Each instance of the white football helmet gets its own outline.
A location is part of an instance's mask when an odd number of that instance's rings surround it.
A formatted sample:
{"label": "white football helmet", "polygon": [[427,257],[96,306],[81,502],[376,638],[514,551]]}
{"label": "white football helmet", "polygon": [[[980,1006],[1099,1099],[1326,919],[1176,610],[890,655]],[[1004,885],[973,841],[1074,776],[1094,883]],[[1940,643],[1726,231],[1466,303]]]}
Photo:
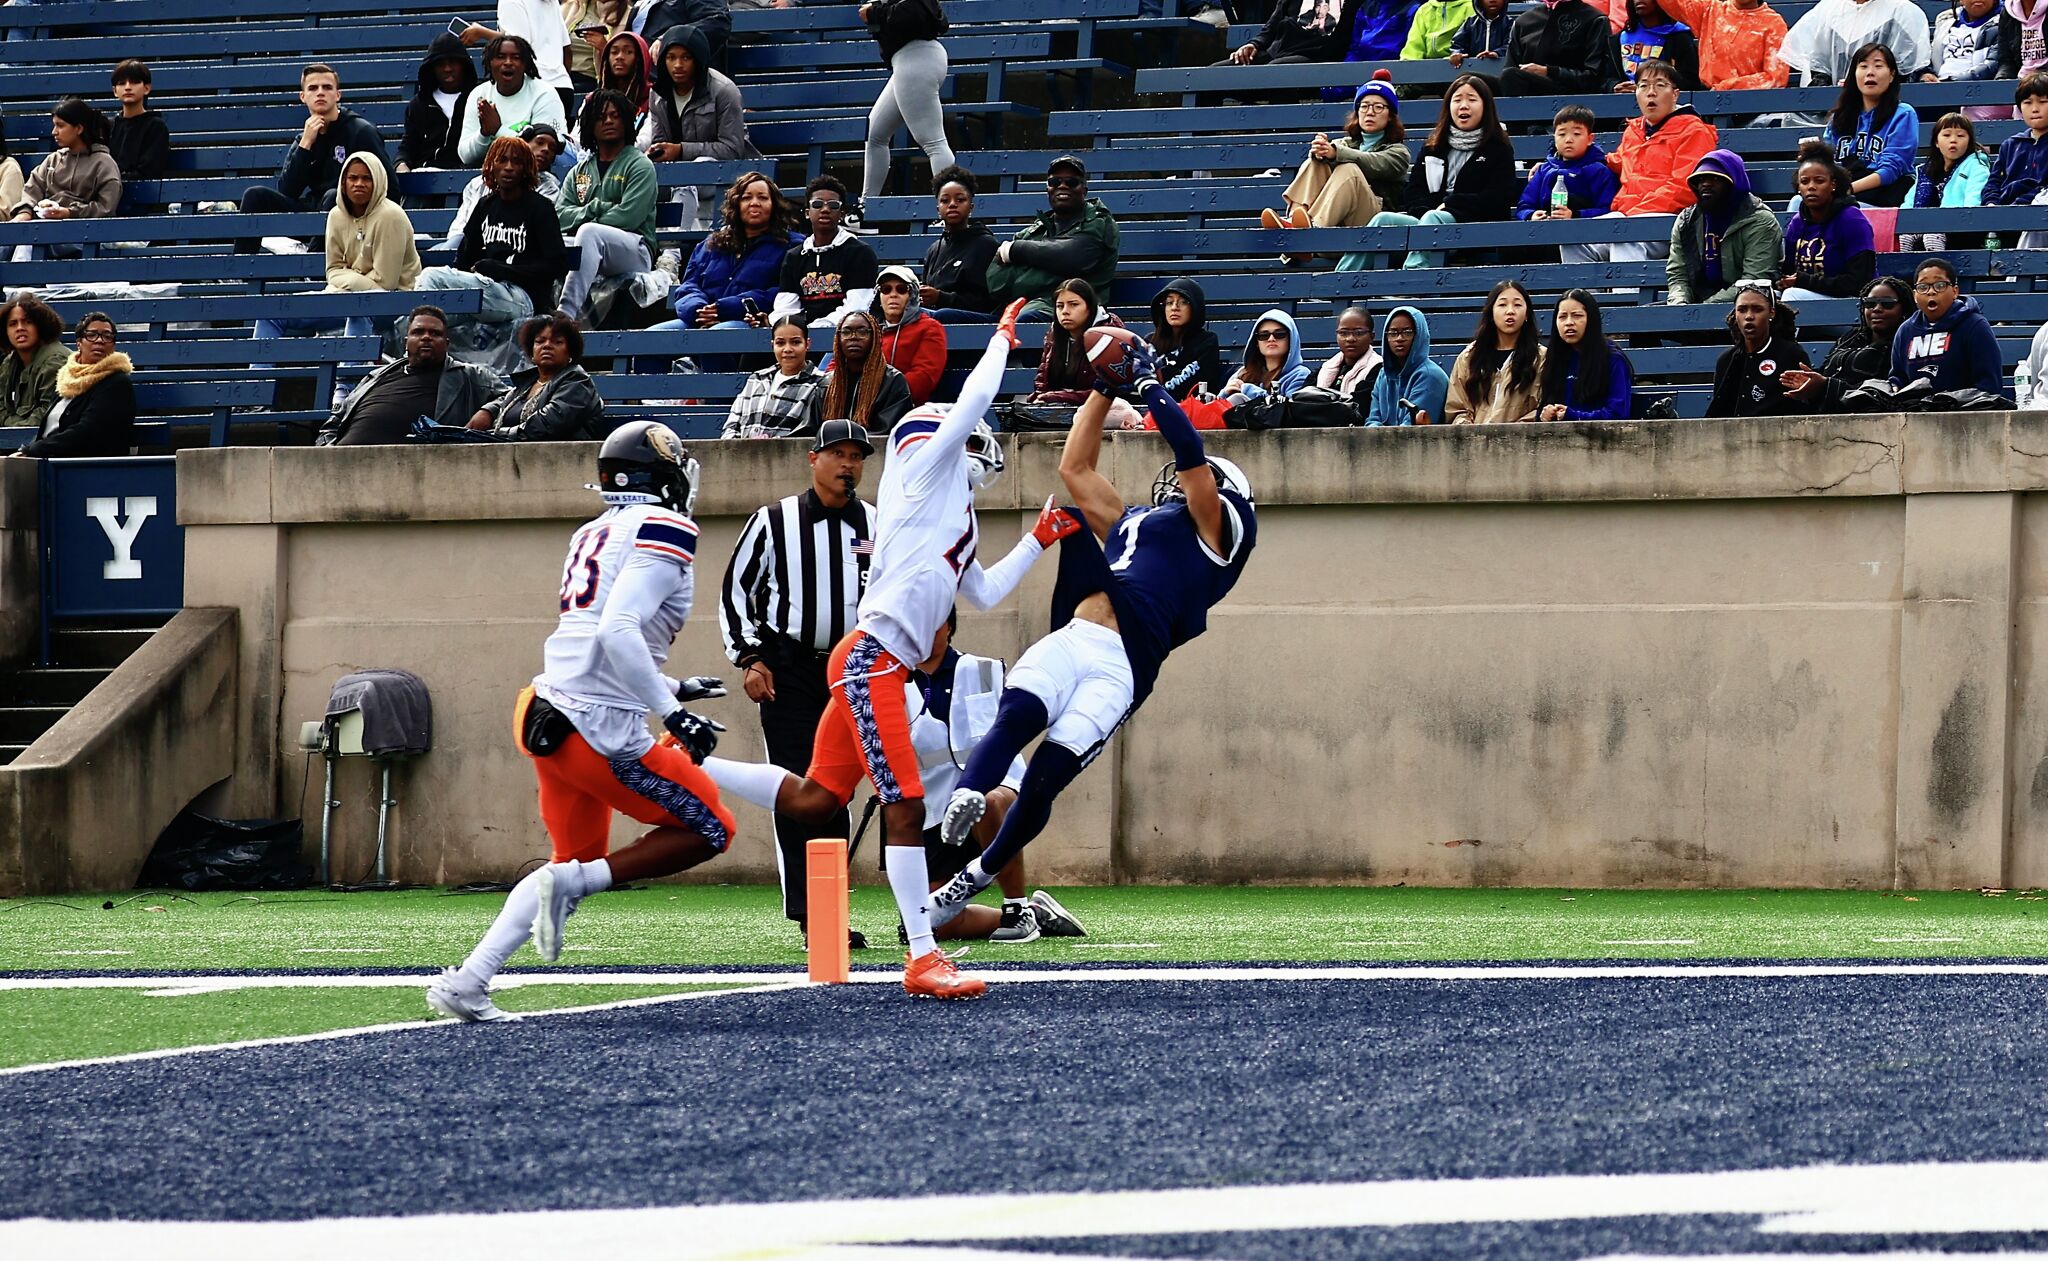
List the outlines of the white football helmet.
{"label": "white football helmet", "polygon": [[[1215,475],[1220,488],[1228,489],[1242,497],[1249,503],[1256,503],[1248,478],[1240,467],[1230,460],[1219,456],[1209,455],[1204,458]],[[1157,506],[1183,501],[1186,496],[1179,483],[1174,463],[1170,461],[1162,466],[1153,483],[1153,504]]]}
{"label": "white football helmet", "polygon": [[976,424],[966,441],[965,450],[969,466],[969,480],[976,491],[986,489],[999,479],[1005,468],[1005,456],[996,434],[985,420]]}

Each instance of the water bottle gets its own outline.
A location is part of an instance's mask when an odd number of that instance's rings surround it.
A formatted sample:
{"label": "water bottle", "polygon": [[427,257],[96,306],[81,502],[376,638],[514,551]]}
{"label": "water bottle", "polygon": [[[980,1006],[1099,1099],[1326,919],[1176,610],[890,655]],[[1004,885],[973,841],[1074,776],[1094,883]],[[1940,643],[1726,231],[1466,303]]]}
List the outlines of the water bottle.
{"label": "water bottle", "polygon": [[2001,237],[1996,233],[1992,233],[1987,235],[1986,244],[1987,251],[1994,253],[1998,251],[2002,248],[2002,244]]}
{"label": "water bottle", "polygon": [[2033,401],[2034,381],[2029,362],[2023,357],[2016,366],[2013,379],[2016,404],[2017,409],[2029,409]]}
{"label": "water bottle", "polygon": [[1550,196],[1550,209],[1553,214],[1557,212],[1569,209],[1569,195],[1564,177],[1560,176],[1554,181]]}

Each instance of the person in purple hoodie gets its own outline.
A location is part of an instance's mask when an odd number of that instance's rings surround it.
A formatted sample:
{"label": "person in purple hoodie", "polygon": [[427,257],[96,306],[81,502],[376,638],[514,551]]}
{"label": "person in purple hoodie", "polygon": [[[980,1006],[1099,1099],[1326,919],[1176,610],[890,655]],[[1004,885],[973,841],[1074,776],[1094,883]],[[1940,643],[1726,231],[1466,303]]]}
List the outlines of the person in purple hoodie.
{"label": "person in purple hoodie", "polygon": [[1872,227],[1850,190],[1853,181],[1848,171],[1834,160],[1831,150],[1822,142],[1810,140],[1802,144],[1795,176],[1799,207],[1784,229],[1784,263],[1787,273],[1776,281],[1784,301],[1856,296],[1875,275],[1876,254]]}
{"label": "person in purple hoodie", "polygon": [[1928,378],[1936,392],[1973,388],[2011,399],[2005,387],[2002,360],[1994,332],[1973,298],[1959,294],[1957,270],[1947,259],[1936,257],[1921,261],[1914,275],[1914,299],[1917,310],[1894,334],[1891,381],[1896,387],[1918,378]]}

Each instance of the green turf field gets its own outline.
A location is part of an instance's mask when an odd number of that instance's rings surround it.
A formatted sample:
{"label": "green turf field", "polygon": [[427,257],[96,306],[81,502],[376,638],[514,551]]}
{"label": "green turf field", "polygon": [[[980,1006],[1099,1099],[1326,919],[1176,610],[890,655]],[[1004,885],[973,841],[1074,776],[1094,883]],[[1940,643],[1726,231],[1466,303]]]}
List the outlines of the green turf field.
{"label": "green turf field", "polygon": [[[965,962],[1363,962],[1762,958],[2048,958],[2048,894],[2024,891],[1921,893],[1774,891],[1729,892],[1113,887],[1055,891],[1091,935],[1017,946],[975,943]],[[81,972],[108,974],[299,970],[430,973],[460,960],[495,915],[502,896],[418,890],[377,894],[293,893],[264,895],[128,893],[0,902],[0,973]],[[427,1016],[416,985],[376,984],[184,993],[133,988],[8,989],[0,978],[0,1027],[25,1032],[0,1041],[0,1067],[382,1024]],[[804,960],[773,888],[659,886],[611,892],[587,902],[571,922],[562,963],[581,968],[799,967]],[[505,1010],[534,1010],[688,991],[690,986],[576,983],[501,990]],[[884,888],[860,888],[854,892],[854,922],[879,948],[855,956],[856,965],[891,966],[897,959],[893,907]],[[510,967],[528,974],[550,969],[523,950]]]}

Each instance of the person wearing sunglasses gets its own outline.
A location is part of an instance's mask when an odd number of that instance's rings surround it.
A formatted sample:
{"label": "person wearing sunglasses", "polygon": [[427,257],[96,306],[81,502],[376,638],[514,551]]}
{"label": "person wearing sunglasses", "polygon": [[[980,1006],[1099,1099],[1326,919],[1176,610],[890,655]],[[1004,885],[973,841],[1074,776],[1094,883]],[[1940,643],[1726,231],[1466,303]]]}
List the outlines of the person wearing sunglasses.
{"label": "person wearing sunglasses", "polygon": [[1872,380],[1886,379],[1890,376],[1893,341],[1912,304],[1913,296],[1909,282],[1894,276],[1880,276],[1866,283],[1860,293],[1860,323],[1836,341],[1817,368],[1788,368],[1781,376],[1787,397],[1815,412],[1839,411],[1843,395]]}
{"label": "person wearing sunglasses", "polygon": [[1260,316],[1246,344],[1243,365],[1226,384],[1220,397],[1234,405],[1269,397],[1288,397],[1311,379],[1311,369],[1302,361],[1297,328],[1292,316],[1275,307]]}
{"label": "person wearing sunglasses", "polygon": [[1897,387],[1918,378],[1928,379],[1937,393],[1972,387],[1990,394],[2012,397],[2004,382],[2001,357],[1994,332],[1974,298],[1960,294],[1958,272],[1948,259],[1936,257],[1923,260],[1915,270],[1913,292],[1916,309],[1894,336],[1890,380]]}
{"label": "person wearing sunglasses", "polygon": [[771,319],[785,315],[798,315],[808,324],[822,323],[835,328],[848,313],[870,309],[878,265],[873,249],[843,225],[851,201],[844,183],[829,175],[819,175],[806,184],[805,204],[810,233],[784,255]]}
{"label": "person wearing sunglasses", "polygon": [[903,373],[913,402],[919,406],[929,401],[938,386],[947,364],[948,338],[944,325],[920,308],[918,276],[907,266],[893,265],[880,271],[870,312],[879,324],[879,351],[889,365]]}
{"label": "person wearing sunglasses", "polygon": [[1120,234],[1116,221],[1102,201],[1087,196],[1087,169],[1079,157],[1064,154],[1049,165],[1046,182],[1048,207],[1011,239],[999,245],[988,271],[988,290],[994,305],[999,307],[1017,299],[1027,300],[1022,319],[1046,323],[1054,318],[1055,291],[1066,279],[1082,278],[1098,293],[1108,294],[1120,253]]}
{"label": "person wearing sunglasses", "polygon": [[110,316],[94,311],[82,317],[75,328],[76,350],[56,372],[56,398],[44,417],[39,436],[13,454],[41,458],[125,456],[131,451],[136,408],[130,357],[115,350],[116,329]]}

